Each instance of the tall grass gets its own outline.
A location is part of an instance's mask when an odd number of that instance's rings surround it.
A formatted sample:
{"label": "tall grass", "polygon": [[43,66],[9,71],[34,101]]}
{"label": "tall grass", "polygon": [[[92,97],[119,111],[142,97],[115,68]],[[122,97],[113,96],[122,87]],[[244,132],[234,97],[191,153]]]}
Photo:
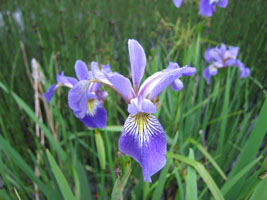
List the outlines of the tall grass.
{"label": "tall grass", "polygon": [[[34,183],[38,186],[40,199],[117,199],[121,198],[130,199],[264,199],[266,191],[266,118],[267,114],[266,87],[266,26],[267,21],[262,13],[266,10],[266,3],[262,1],[229,1],[229,6],[225,9],[218,9],[213,18],[203,19],[197,13],[197,5],[192,1],[185,1],[181,9],[175,8],[171,1],[124,1],[120,0],[112,1],[31,1],[4,1],[0,6],[1,18],[4,24],[0,29],[0,98],[0,199],[33,199],[35,194]],[[152,177],[153,182],[149,184],[143,181],[140,166],[133,160],[119,153],[118,142],[124,121],[128,115],[125,103],[111,91],[105,104],[108,114],[108,126],[103,130],[89,130],[75,118],[67,104],[67,89],[62,89],[49,105],[41,103],[42,120],[34,115],[34,92],[25,68],[33,56],[38,60],[45,79],[44,91],[54,82],[56,72],[64,70],[67,75],[74,75],[74,63],[77,58],[89,62],[94,60],[105,64],[109,62],[113,70],[129,76],[129,66],[127,46],[127,38],[136,38],[145,48],[149,63],[145,73],[146,77],[166,67],[169,61],[174,61],[182,65],[189,64],[197,68],[197,74],[193,77],[184,77],[184,89],[177,93],[168,89],[160,95],[161,106],[156,114],[165,130],[168,144],[167,163],[161,171]],[[204,49],[222,43],[239,46],[242,60],[251,70],[251,76],[246,79],[239,79],[239,71],[235,68],[219,70],[219,76],[212,78],[211,84],[207,85],[201,75],[206,65],[203,57]],[[35,135],[34,124],[37,124],[44,133],[46,142],[44,147]],[[40,177],[36,176],[35,165],[39,169]],[[36,159],[37,152],[40,156],[40,163]],[[154,47],[149,46],[152,39]],[[15,16],[20,16],[19,21]]]}

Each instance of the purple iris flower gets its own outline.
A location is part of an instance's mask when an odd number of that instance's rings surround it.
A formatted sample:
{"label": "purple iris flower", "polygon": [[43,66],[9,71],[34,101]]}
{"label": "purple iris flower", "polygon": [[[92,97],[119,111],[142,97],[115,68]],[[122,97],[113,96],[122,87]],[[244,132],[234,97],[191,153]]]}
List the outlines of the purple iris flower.
{"label": "purple iris flower", "polygon": [[[99,89],[102,84],[89,82],[93,77],[92,72],[88,70],[87,66],[82,60],[77,60],[75,64],[75,70],[78,80],[74,78],[70,77],[64,76],[64,72],[57,75],[57,84],[52,85],[48,90],[49,91],[43,94],[43,95],[47,102],[49,103],[57,88],[61,86],[65,86],[71,88],[68,94],[68,103],[70,107],[73,111],[76,117],[82,121],[85,125],[91,128],[103,128],[106,126],[107,114],[105,109],[102,104],[105,99],[108,93]],[[102,66],[102,71],[110,72],[110,65]],[[98,66],[97,62],[92,62],[91,67],[96,65]]]}
{"label": "purple iris flower", "polygon": [[180,8],[183,1],[184,0],[173,0],[174,3],[177,8]]}
{"label": "purple iris flower", "polygon": [[216,13],[216,6],[218,5],[219,7],[226,8],[228,3],[228,0],[201,0],[200,5],[200,11],[201,15],[208,17],[208,16],[212,16],[215,11]]}
{"label": "purple iris flower", "polygon": [[244,78],[250,75],[250,70],[244,66],[244,64],[237,59],[238,54],[239,50],[239,47],[235,47],[231,46],[227,49],[226,45],[222,43],[220,47],[210,48],[206,50],[205,54],[205,58],[208,63],[210,63],[210,65],[204,70],[203,75],[208,84],[210,83],[210,78],[218,73],[218,69],[231,66],[235,66],[239,68],[240,70],[240,78]]}
{"label": "purple iris flower", "polygon": [[196,72],[195,68],[186,66],[181,68],[177,63],[170,63],[167,69],[156,73],[146,79],[140,87],[140,84],[145,70],[146,62],[146,55],[141,45],[136,40],[130,39],[128,43],[129,54],[133,84],[132,85],[129,79],[118,73],[112,73],[108,74],[102,73],[94,77],[115,90],[123,97],[128,104],[128,109],[129,115],[124,124],[123,131],[119,141],[119,147],[120,151],[134,158],[140,165],[142,167],[144,180],[151,183],[151,176],[160,170],[165,164],[166,160],[165,155],[167,147],[166,140],[166,136],[163,128],[157,118],[151,114],[157,111],[156,105],[153,103],[153,99],[159,95],[168,85],[172,84],[172,88],[177,91],[183,88],[183,83],[178,79],[182,76],[191,76]]}

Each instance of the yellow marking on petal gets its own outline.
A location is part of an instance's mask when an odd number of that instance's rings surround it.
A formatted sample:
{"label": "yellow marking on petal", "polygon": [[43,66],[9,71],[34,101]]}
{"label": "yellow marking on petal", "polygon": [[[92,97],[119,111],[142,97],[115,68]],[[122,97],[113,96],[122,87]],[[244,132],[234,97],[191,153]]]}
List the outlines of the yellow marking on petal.
{"label": "yellow marking on petal", "polygon": [[210,73],[217,70],[218,69],[214,66],[211,66],[209,70],[210,72]]}
{"label": "yellow marking on petal", "polygon": [[149,115],[148,113],[139,113],[135,115],[134,114],[133,118],[137,127],[140,139],[141,138],[143,138],[143,134],[148,123]]}
{"label": "yellow marking on petal", "polygon": [[91,116],[94,116],[97,108],[96,102],[98,101],[95,99],[88,99],[88,109],[87,113]]}

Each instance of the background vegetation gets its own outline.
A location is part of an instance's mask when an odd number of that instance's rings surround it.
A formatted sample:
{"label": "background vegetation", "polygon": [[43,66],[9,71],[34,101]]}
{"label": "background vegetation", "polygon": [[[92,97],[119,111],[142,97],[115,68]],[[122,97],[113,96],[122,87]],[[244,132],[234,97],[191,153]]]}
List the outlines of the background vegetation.
{"label": "background vegetation", "polygon": [[[0,177],[0,199],[35,199],[34,183],[39,187],[39,199],[111,199],[119,199],[121,194],[125,199],[260,199],[266,197],[266,174],[267,166],[266,129],[267,105],[266,101],[267,51],[266,41],[267,29],[267,22],[265,14],[267,7],[266,1],[260,0],[229,1],[228,7],[224,10],[219,8],[212,18],[202,18],[198,13],[198,1],[185,0],[181,8],[176,8],[171,1],[147,0],[131,0],[73,1],[69,0],[45,1],[23,0],[6,1],[0,0]],[[181,66],[189,64],[197,68],[197,75],[183,79],[185,88],[177,93],[169,89],[160,95],[161,107],[156,114],[166,131],[168,144],[167,163],[163,170],[153,176],[153,183],[149,184],[143,181],[141,169],[135,161],[118,153],[118,142],[127,113],[127,105],[111,90],[105,104],[108,114],[107,127],[103,130],[88,130],[80,121],[76,119],[67,104],[67,89],[61,89],[49,106],[40,99],[41,116],[35,117],[34,89],[31,80],[31,66],[30,62],[33,57],[37,59],[44,77],[44,85],[38,89],[46,91],[55,81],[56,72],[64,70],[66,75],[74,76],[74,64],[76,59],[81,59],[88,63],[95,61],[111,65],[112,69],[130,77],[127,42],[129,38],[137,39],[145,49],[148,60],[145,77],[166,67],[169,61],[178,62]],[[207,64],[202,57],[206,48],[222,43],[240,47],[240,58],[251,71],[251,77],[240,80],[238,68],[221,69],[218,76],[212,79],[211,85],[207,85],[201,75]],[[36,123],[45,136],[45,144],[41,145],[40,138],[36,137]],[[35,165],[39,168],[40,176],[36,176]],[[41,158],[36,158],[37,153]]]}

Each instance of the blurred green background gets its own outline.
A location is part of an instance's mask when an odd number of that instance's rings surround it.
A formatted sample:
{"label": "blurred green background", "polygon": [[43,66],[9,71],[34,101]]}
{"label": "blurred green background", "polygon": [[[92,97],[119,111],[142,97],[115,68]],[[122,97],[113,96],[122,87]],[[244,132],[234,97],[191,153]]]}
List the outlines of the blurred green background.
{"label": "blurred green background", "polygon": [[[74,1],[66,0],[48,1],[20,0],[6,1],[0,0],[0,146],[0,199],[34,199],[33,181],[37,184],[40,190],[39,199],[62,199],[64,195],[54,174],[45,149],[50,150],[67,180],[69,186],[77,199],[110,199],[114,183],[119,173],[126,174],[128,157],[121,156],[121,165],[118,169],[118,141],[123,123],[127,116],[127,105],[108,88],[109,96],[105,104],[108,114],[107,128],[101,131],[105,149],[106,169],[101,171],[98,161],[99,157],[95,142],[94,130],[89,130],[78,120],[74,116],[67,104],[67,89],[60,89],[60,95],[53,99],[48,108],[52,114],[48,116],[43,101],[41,105],[43,123],[34,117],[34,92],[26,71],[27,63],[31,71],[30,61],[33,57],[38,60],[45,82],[43,87],[46,91],[51,84],[55,83],[56,71],[64,71],[66,76],[74,76],[74,63],[78,58],[88,63],[95,61],[105,64],[109,63],[113,70],[130,77],[127,41],[130,37],[138,40],[145,50],[148,60],[145,77],[168,66],[169,61],[178,62],[181,66],[189,64],[197,68],[197,75],[192,78],[188,77],[183,80],[185,87],[182,91],[176,93],[169,89],[160,95],[161,107],[156,114],[165,129],[168,139],[168,150],[187,157],[189,148],[193,150],[195,159],[204,165],[207,171],[211,175],[225,199],[247,199],[252,197],[261,181],[256,177],[264,171],[263,159],[266,154],[266,127],[261,119],[257,120],[266,95],[267,83],[267,22],[266,17],[267,3],[263,0],[252,1],[248,0],[236,1],[230,0],[226,9],[219,8],[212,18],[203,18],[198,13],[198,1],[184,0],[182,7],[177,9],[171,0],[86,0]],[[153,184],[143,183],[140,166],[133,160],[131,162],[132,170],[123,194],[125,199],[189,199],[187,192],[189,186],[199,199],[210,199],[214,194],[202,176],[188,180],[187,164],[170,158],[163,171],[153,177]],[[210,86],[203,81],[202,72],[207,65],[203,57],[206,48],[218,45],[222,43],[240,47],[239,59],[251,70],[251,76],[246,79],[239,79],[239,69],[231,68],[220,71],[220,76],[213,78]],[[34,123],[39,123],[41,130],[45,132],[46,138],[45,146],[40,145],[39,139],[35,135]],[[36,152],[40,152],[41,160],[38,165],[41,174],[38,179],[34,174],[34,167],[36,163]],[[263,124],[255,131],[255,125],[259,120]],[[219,168],[229,179],[223,180]],[[262,116],[266,116],[266,104]],[[52,130],[48,118],[52,120]],[[214,161],[220,166],[215,168]],[[174,140],[177,132],[178,141]],[[243,169],[244,174],[238,174]],[[195,184],[196,180],[198,186],[196,190]]]}

